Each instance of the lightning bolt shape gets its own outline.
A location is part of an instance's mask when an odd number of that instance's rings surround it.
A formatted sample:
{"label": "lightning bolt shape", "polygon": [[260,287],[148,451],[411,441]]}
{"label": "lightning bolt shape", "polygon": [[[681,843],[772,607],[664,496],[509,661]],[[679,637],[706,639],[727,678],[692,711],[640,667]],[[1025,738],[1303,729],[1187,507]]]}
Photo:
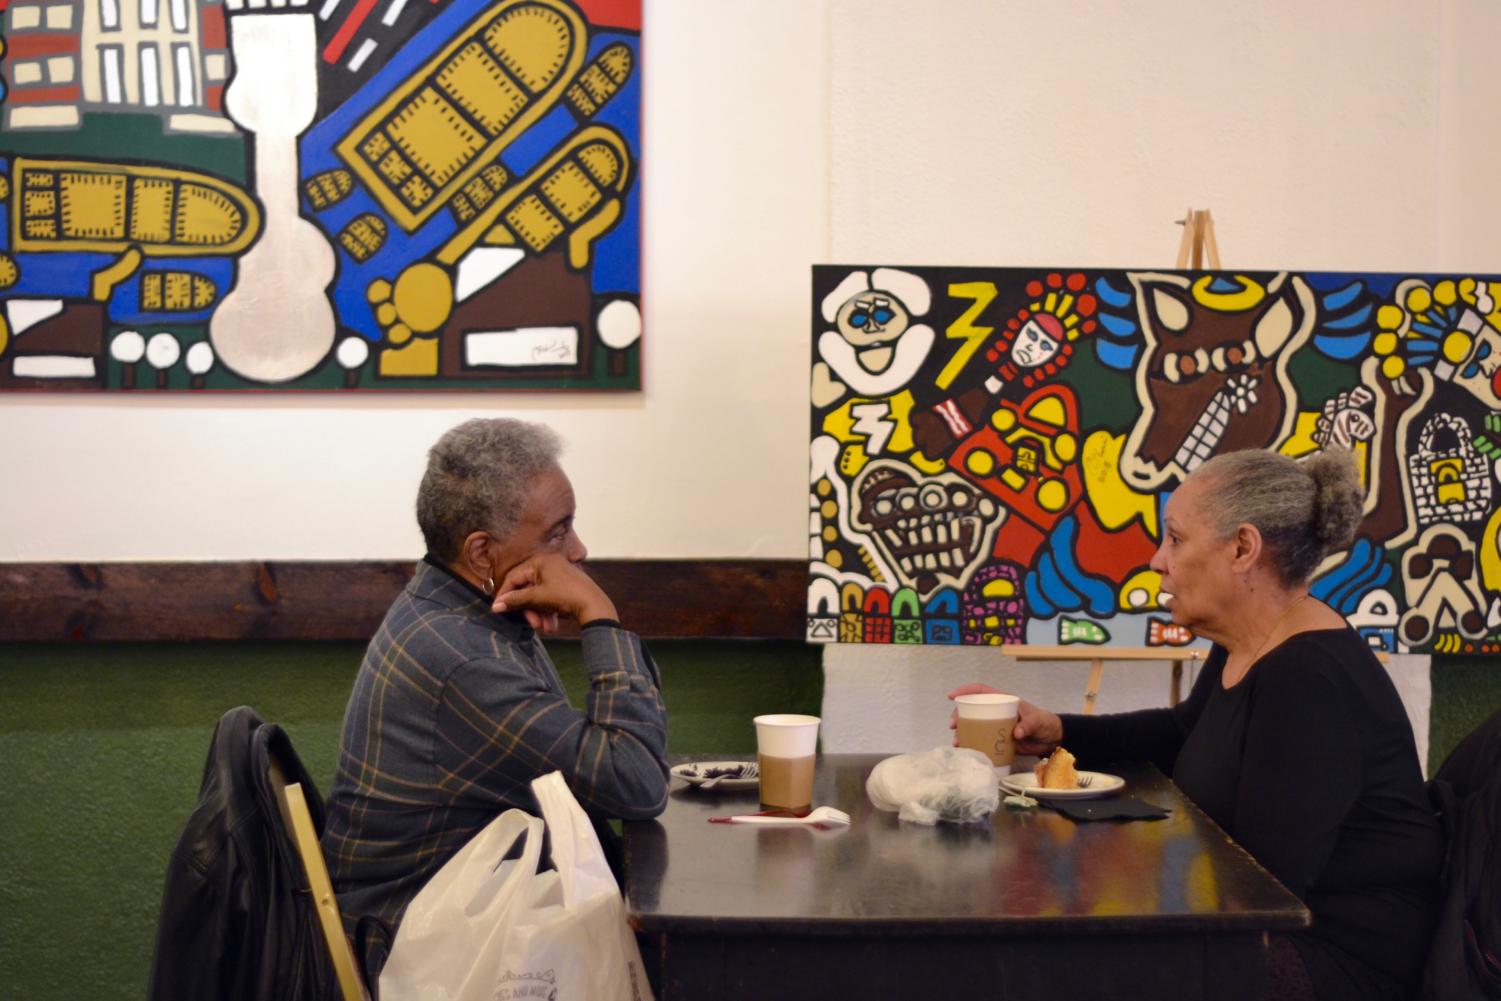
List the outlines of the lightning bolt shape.
{"label": "lightning bolt shape", "polygon": [[856,418],[850,430],[867,435],[868,439],[866,449],[867,455],[879,455],[895,430],[895,422],[887,419],[890,409],[888,403],[869,403],[852,406],[850,413]]}
{"label": "lightning bolt shape", "polygon": [[947,389],[994,328],[978,325],[974,322],[997,296],[997,286],[991,282],[962,282],[948,285],[948,294],[953,297],[973,299],[972,304],[963,314],[946,328],[945,335],[947,339],[964,341],[944,367],[935,381],[938,388]]}

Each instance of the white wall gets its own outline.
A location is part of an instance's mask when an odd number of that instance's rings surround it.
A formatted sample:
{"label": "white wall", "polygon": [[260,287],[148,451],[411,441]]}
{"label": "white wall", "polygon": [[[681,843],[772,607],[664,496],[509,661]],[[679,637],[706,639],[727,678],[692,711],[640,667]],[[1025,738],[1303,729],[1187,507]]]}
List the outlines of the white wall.
{"label": "white wall", "polygon": [[[1495,71],[1501,7],[1486,0],[1222,4],[952,0],[645,0],[645,386],[641,395],[506,395],[159,398],[19,395],[0,398],[0,560],[415,558],[421,545],[409,511],[425,448],[443,429],[471,414],[518,413],[556,425],[570,441],[582,532],[597,557],[800,557],[804,554],[810,263],[834,261],[924,264],[1158,266],[1172,263],[1183,208],[1212,207],[1225,263],[1256,268],[1501,271],[1501,202],[1494,191],[1501,150]],[[917,655],[840,648],[829,655],[831,705],[840,704],[851,664],[866,682],[908,684],[955,662],[960,676],[994,666],[983,650]],[[909,732],[915,724],[896,689],[874,706],[889,731]],[[1161,701],[1162,685],[1114,688],[1131,701]]]}

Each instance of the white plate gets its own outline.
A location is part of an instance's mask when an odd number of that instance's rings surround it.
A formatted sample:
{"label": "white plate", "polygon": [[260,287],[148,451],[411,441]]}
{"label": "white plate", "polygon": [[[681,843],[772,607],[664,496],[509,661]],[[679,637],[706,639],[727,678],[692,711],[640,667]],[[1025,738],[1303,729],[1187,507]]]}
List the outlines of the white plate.
{"label": "white plate", "polygon": [[1029,770],[1000,778],[1001,785],[1007,792],[1021,794],[1042,800],[1063,800],[1096,798],[1112,795],[1120,791],[1126,785],[1122,778],[1110,774],[1080,770],[1076,773],[1082,779],[1089,778],[1089,786],[1072,789],[1045,789],[1041,787],[1035,773]]}
{"label": "white plate", "polygon": [[717,775],[727,773],[713,786],[713,790],[730,790],[755,788],[759,786],[758,769],[756,762],[734,761],[703,761],[674,765],[670,773],[694,786],[700,786]]}

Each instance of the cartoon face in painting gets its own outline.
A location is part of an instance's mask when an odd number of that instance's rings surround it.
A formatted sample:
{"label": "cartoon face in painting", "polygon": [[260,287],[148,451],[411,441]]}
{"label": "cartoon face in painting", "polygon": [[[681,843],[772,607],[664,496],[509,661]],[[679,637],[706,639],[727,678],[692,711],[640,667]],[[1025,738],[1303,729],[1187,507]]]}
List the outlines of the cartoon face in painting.
{"label": "cartoon face in painting", "polygon": [[1462,361],[1454,366],[1453,381],[1466,389],[1482,402],[1493,409],[1501,409],[1501,333],[1472,310],[1466,309],[1460,317],[1459,332],[1470,335],[1467,342],[1451,336],[1451,340],[1464,344],[1469,349]]}
{"label": "cartoon face in painting", "polygon": [[901,580],[925,597],[944,585],[962,589],[981,562],[988,557],[992,540],[1005,515],[996,503],[955,474],[926,477],[903,465],[885,461],[869,463],[853,484],[858,503],[853,519],[854,525],[869,534]]}
{"label": "cartoon face in painting", "polygon": [[[837,381],[862,396],[875,397],[890,395],[905,386],[925,360],[935,338],[932,327],[914,321],[928,312],[932,297],[925,280],[899,269],[879,268],[871,272],[853,271],[821,300],[821,316],[835,328],[823,332],[818,339],[818,354],[831,371],[825,382]],[[826,405],[838,397],[837,392],[816,404]]]}
{"label": "cartoon face in painting", "polygon": [[1011,357],[1018,366],[1024,368],[1034,368],[1045,363],[1055,357],[1061,348],[1064,337],[1062,325],[1053,315],[1044,313],[1032,316],[1021,328],[1011,346]]}
{"label": "cartoon face in painting", "polygon": [[836,326],[842,336],[853,345],[868,347],[894,340],[905,332],[910,322],[910,317],[904,304],[892,294],[877,290],[856,295],[840,306],[836,316]]}
{"label": "cartoon face in painting", "polygon": [[1265,285],[1245,276],[1204,275],[1196,280],[1164,273],[1131,275],[1147,349],[1136,370],[1136,387],[1143,411],[1122,454],[1121,471],[1129,485],[1140,490],[1155,490],[1175,478],[1182,479],[1217,452],[1272,446],[1289,435],[1297,410],[1296,391],[1287,375],[1287,360],[1312,334],[1314,295],[1300,278],[1279,275]]}

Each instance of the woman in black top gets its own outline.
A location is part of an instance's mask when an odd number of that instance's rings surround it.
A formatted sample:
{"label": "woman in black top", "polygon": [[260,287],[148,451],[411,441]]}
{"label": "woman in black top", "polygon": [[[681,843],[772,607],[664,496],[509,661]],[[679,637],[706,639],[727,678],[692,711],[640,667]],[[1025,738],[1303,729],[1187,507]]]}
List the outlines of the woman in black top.
{"label": "woman in black top", "polygon": [[[1165,770],[1192,800],[1307,904],[1314,918],[1311,930],[1272,942],[1269,981],[1275,997],[1320,999],[1399,999],[1411,992],[1427,950],[1443,849],[1440,829],[1429,807],[1410,724],[1392,682],[1367,645],[1337,613],[1308,594],[1308,581],[1324,554],[1346,548],[1360,519],[1363,494],[1349,456],[1323,452],[1301,463],[1271,452],[1247,451],[1216,457],[1189,477],[1166,504],[1164,539],[1152,562],[1174,620],[1215,643],[1187,701],[1175,707],[1096,717],[1056,715],[1022,701],[1015,737],[1023,753],[1047,753],[1062,742],[1085,763],[1148,758]],[[986,689],[968,685],[950,696]]]}

